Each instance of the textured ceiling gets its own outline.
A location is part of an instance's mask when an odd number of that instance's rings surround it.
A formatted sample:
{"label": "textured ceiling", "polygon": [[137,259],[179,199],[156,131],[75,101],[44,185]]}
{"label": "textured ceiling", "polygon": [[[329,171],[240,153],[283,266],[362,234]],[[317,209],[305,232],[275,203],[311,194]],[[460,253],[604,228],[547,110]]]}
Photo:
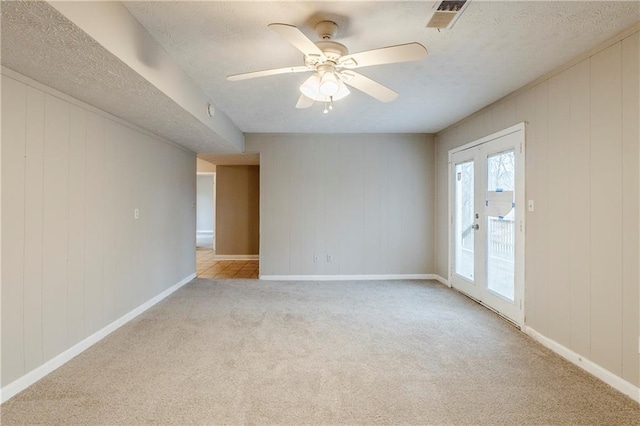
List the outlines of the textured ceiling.
{"label": "textured ceiling", "polygon": [[234,152],[224,140],[172,100],[92,39],[48,4],[43,2],[2,1],[2,65],[148,130],[167,139],[178,143],[195,152]]}
{"label": "textured ceiling", "polygon": [[[436,132],[515,90],[637,22],[640,18],[640,2],[580,1],[506,1],[502,2],[473,0],[452,30],[439,32],[425,28],[426,18],[433,4],[429,1],[401,2],[356,1],[352,2],[125,2],[130,11],[232,120],[245,132]],[[334,111],[324,116],[319,105],[306,110],[296,110],[294,106],[299,94],[297,90],[307,74],[290,74],[237,82],[226,82],[225,75],[271,68],[302,64],[302,55],[266,27],[271,22],[294,24],[316,42],[313,25],[323,19],[333,20],[341,26],[336,40],[346,45],[352,53],[385,46],[416,41],[426,45],[430,55],[425,62],[379,66],[361,69],[361,73],[397,91],[400,95],[396,101],[385,105],[353,89],[350,96],[336,103]]]}

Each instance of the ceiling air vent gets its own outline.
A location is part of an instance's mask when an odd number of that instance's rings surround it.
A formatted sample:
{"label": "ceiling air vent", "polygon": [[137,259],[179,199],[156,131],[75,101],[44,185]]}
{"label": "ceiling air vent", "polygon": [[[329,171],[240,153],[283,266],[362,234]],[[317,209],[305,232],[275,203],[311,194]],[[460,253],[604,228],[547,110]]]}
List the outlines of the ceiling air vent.
{"label": "ceiling air vent", "polygon": [[426,28],[446,29],[450,29],[455,23],[470,1],[471,0],[451,1],[443,0],[445,1],[436,2],[427,21]]}

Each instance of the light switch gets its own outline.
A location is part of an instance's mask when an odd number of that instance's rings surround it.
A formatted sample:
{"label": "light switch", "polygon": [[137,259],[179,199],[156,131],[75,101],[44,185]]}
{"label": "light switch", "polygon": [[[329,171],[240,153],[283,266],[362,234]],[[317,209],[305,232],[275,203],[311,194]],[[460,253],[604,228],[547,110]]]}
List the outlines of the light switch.
{"label": "light switch", "polygon": [[533,212],[534,210],[534,200],[528,200],[528,211]]}

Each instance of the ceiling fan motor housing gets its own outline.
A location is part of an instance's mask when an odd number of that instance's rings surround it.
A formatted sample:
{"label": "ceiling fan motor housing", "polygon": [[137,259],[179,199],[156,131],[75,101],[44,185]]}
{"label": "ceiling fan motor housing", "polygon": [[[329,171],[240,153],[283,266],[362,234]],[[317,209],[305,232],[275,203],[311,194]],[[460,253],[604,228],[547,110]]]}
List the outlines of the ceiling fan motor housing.
{"label": "ceiling fan motor housing", "polygon": [[314,68],[318,65],[324,64],[328,62],[334,65],[338,62],[339,58],[348,54],[349,52],[347,47],[340,43],[333,41],[319,41],[314,44],[322,51],[326,58],[324,62],[318,56],[309,55],[304,57],[305,63],[309,68]]}

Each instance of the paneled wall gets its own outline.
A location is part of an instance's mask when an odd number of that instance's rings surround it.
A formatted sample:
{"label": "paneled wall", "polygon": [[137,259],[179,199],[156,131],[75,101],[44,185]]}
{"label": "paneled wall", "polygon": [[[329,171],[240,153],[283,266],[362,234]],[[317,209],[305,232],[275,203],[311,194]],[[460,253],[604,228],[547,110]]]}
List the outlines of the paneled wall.
{"label": "paneled wall", "polygon": [[216,212],[216,234],[215,249],[217,255],[259,255],[260,219],[260,166],[253,165],[216,166],[216,200],[215,204]]}
{"label": "paneled wall", "polygon": [[447,205],[448,150],[526,120],[526,198],[535,201],[535,211],[527,212],[525,313],[527,325],[637,386],[640,382],[638,370],[639,302],[639,132],[639,34],[628,37],[528,90],[500,101],[457,126],[437,135],[437,273],[445,278],[448,274]]}
{"label": "paneled wall", "polygon": [[254,134],[245,136],[245,150],[261,152],[261,275],[343,275],[426,274],[434,272],[434,204],[435,188],[434,141],[431,135],[398,134],[300,135]]}
{"label": "paneled wall", "polygon": [[[195,155],[127,127],[41,86],[27,84],[3,74],[2,84],[2,387],[39,366],[191,274],[195,272]],[[140,213],[139,219],[133,219],[136,207]]]}

